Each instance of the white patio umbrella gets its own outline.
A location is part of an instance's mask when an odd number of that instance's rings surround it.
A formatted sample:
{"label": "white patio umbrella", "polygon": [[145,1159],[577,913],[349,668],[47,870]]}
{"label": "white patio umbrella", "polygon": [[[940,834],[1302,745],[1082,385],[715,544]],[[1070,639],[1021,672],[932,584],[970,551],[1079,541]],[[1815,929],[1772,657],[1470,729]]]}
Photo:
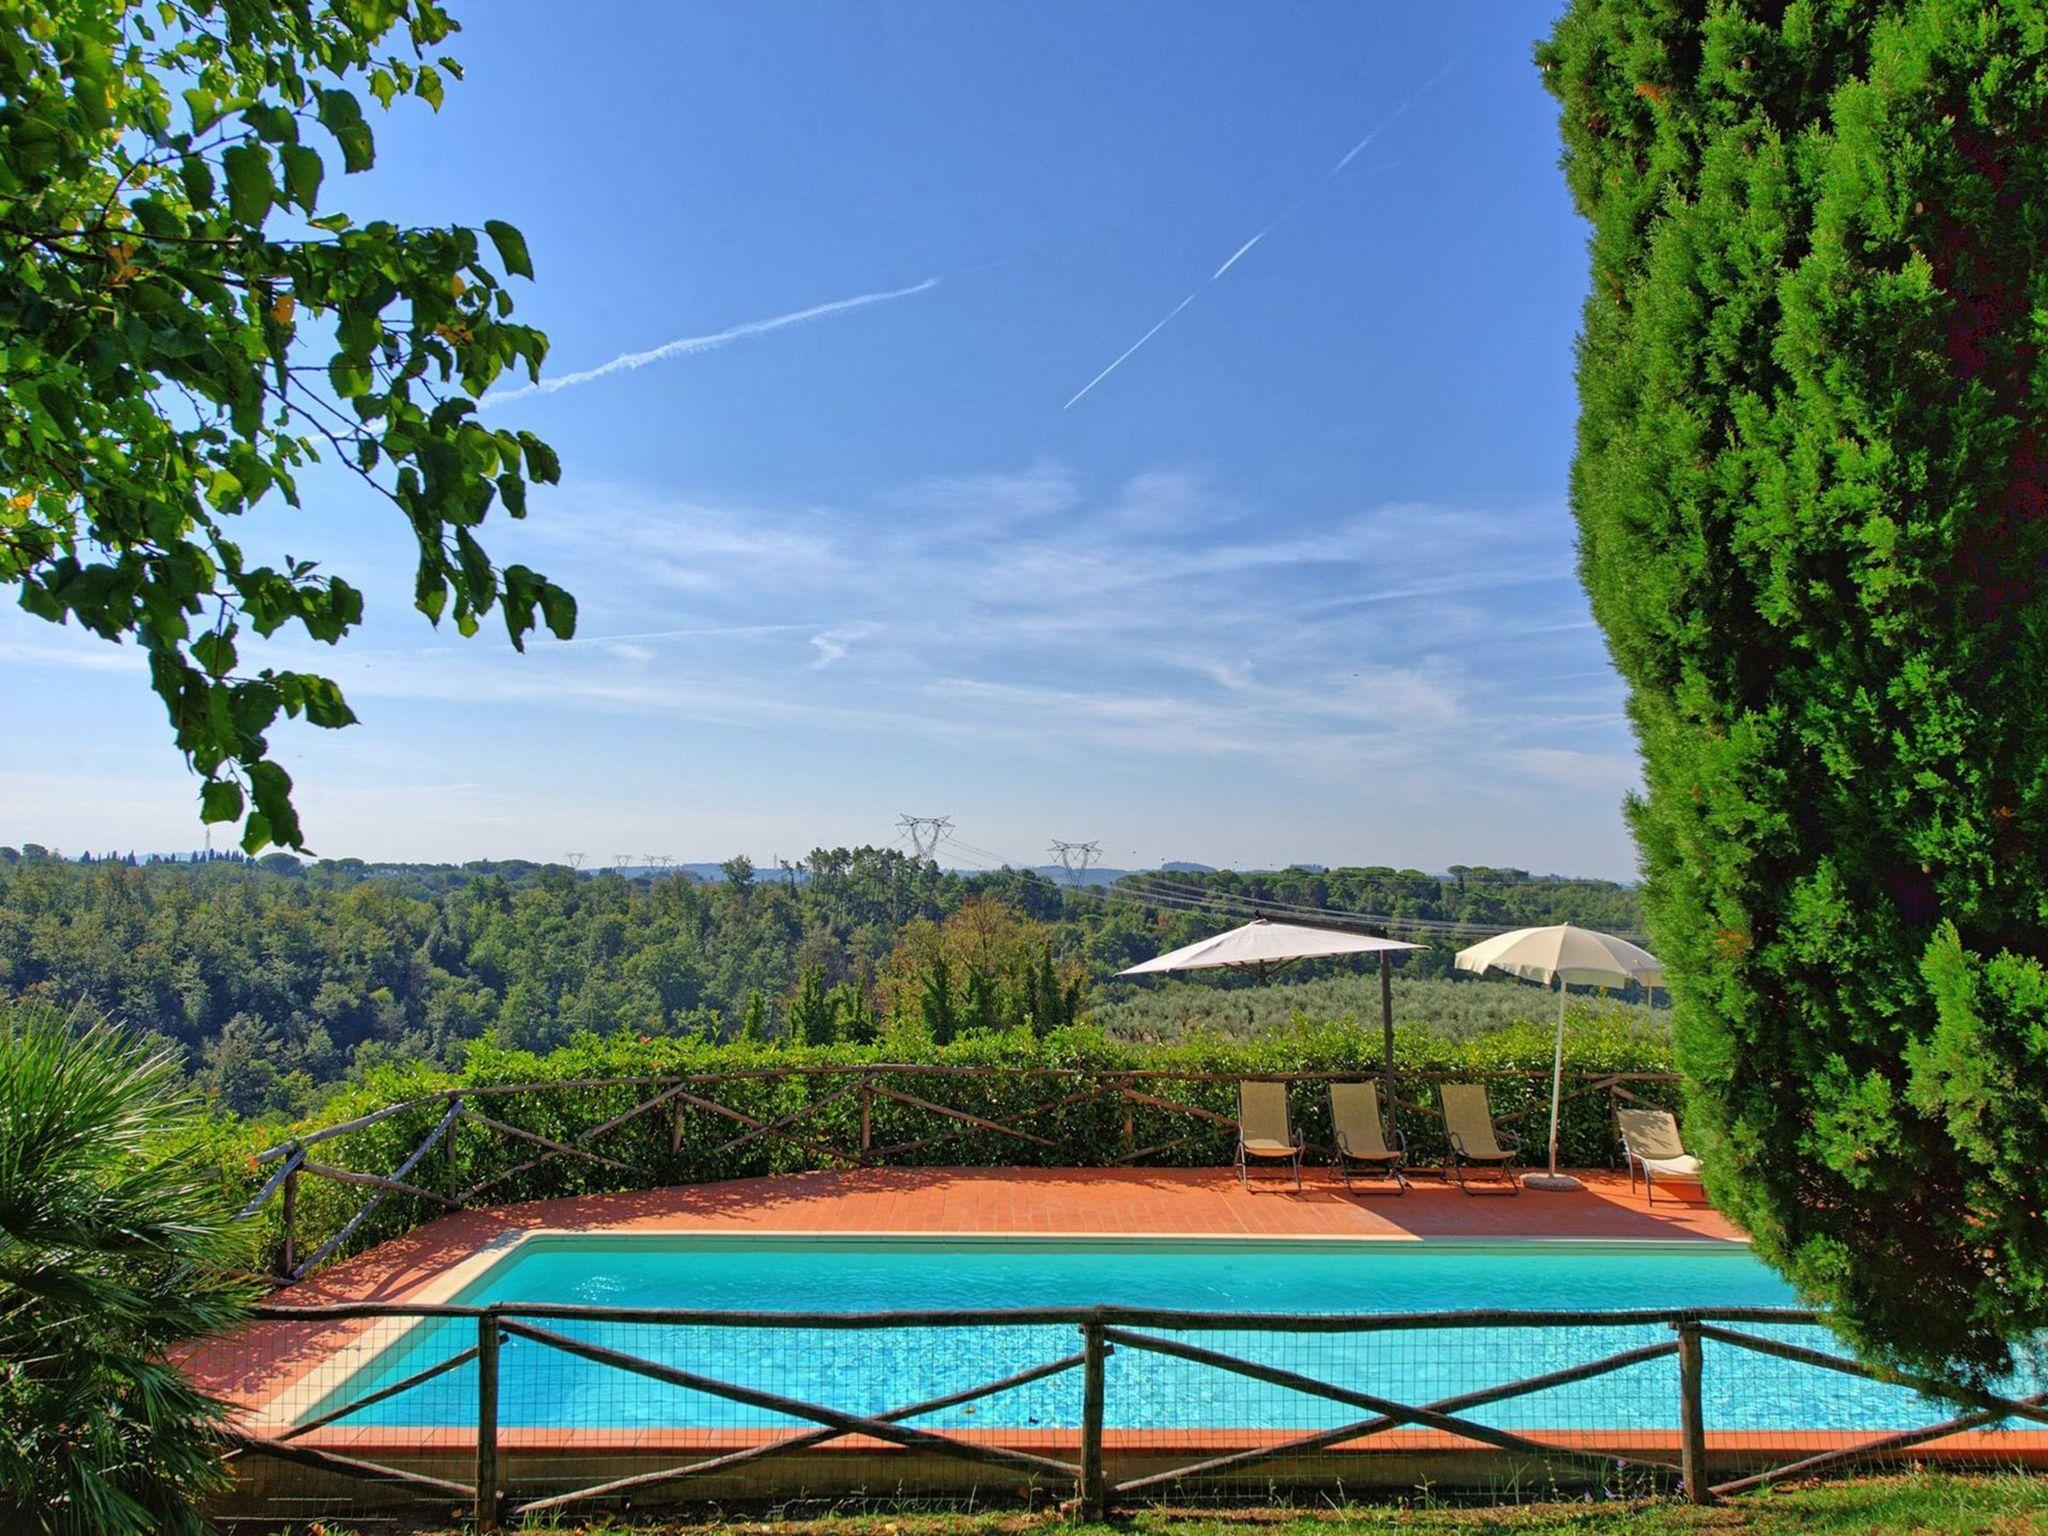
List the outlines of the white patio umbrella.
{"label": "white patio umbrella", "polygon": [[1380,955],[1383,1035],[1383,1066],[1390,1108],[1393,1089],[1393,1029],[1390,956],[1393,952],[1414,950],[1423,946],[1350,930],[1257,918],[1249,923],[1144,961],[1116,974],[1130,976],[1209,968],[1232,968],[1252,971],[1261,983],[1282,966],[1302,960],[1354,954]]}
{"label": "white patio umbrella", "polygon": [[1548,1173],[1523,1180],[1531,1188],[1567,1190],[1581,1187],[1577,1179],[1557,1171],[1563,1037],[1568,984],[1614,986],[1634,981],[1648,987],[1661,984],[1664,972],[1657,958],[1631,942],[1603,933],[1566,924],[1510,931],[1457,952],[1456,968],[1479,973],[1492,968],[1559,988],[1559,1008],[1554,1055],[1548,1152]]}

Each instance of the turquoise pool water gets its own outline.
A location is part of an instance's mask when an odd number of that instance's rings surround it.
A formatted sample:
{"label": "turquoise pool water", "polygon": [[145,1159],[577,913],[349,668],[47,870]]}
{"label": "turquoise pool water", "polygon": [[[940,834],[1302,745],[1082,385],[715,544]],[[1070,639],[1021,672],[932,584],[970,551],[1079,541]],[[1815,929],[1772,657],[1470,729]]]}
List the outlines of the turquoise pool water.
{"label": "turquoise pool water", "polygon": [[[540,1302],[715,1310],[860,1311],[1123,1305],[1226,1312],[1385,1313],[1508,1307],[1575,1310],[1796,1305],[1786,1284],[1737,1244],[1657,1245],[1048,1240],[792,1239],[545,1236],[527,1239],[455,1299],[464,1302]],[[1072,1326],[827,1330],[544,1321],[539,1325],[705,1376],[864,1414],[938,1397],[1077,1351]],[[1567,1329],[1396,1330],[1370,1333],[1189,1332],[1190,1342],[1411,1403],[1428,1402],[1671,1339],[1669,1328],[1601,1324]],[[577,1359],[530,1340],[508,1340],[501,1353],[502,1424],[622,1432],[648,1428],[792,1425],[794,1420]],[[1705,1369],[1706,1420],[1713,1429],[1867,1428],[1924,1424],[1953,1412],[1906,1392],[1709,1343]],[[1183,1361],[1123,1348],[1107,1364],[1107,1421],[1127,1429],[1226,1426],[1315,1429],[1359,1418],[1358,1410]],[[1473,1417],[1504,1428],[1668,1428],[1676,1424],[1676,1363],[1666,1357],[1478,1411]],[[395,1382],[475,1342],[472,1320],[424,1321],[305,1409],[307,1417]],[[923,1427],[1067,1426],[1079,1422],[1081,1375],[1072,1372],[916,1420]],[[473,1364],[373,1405],[349,1423],[424,1426],[473,1424],[477,1390]],[[1762,1331],[1829,1349],[1821,1330],[1772,1326]]]}

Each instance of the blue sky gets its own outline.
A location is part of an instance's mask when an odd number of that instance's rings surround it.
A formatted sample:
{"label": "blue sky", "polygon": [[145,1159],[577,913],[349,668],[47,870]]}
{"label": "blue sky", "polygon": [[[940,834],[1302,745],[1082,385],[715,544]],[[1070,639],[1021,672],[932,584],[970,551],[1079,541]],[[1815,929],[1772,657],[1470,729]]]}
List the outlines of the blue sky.
{"label": "blue sky", "polygon": [[[402,524],[339,477],[315,477],[304,513],[265,513],[251,542],[322,559],[369,590],[370,623],[327,664],[364,720],[338,735],[285,727],[275,736],[316,851],[369,857],[792,856],[814,845],[890,840],[899,812],[948,813],[974,846],[1036,862],[1052,837],[1101,840],[1107,861],[1493,863],[1629,877],[1635,865],[1618,806],[1636,774],[1618,684],[1573,578],[1567,486],[1584,235],[1557,174],[1554,114],[1528,59],[1546,14],[1494,4],[617,4],[471,3],[455,50],[469,70],[437,118],[415,104],[379,123],[379,168],[335,188],[357,216],[519,223],[539,269],[520,306],[553,337],[552,388],[491,405],[558,446],[566,478],[491,547],[544,568],[581,598],[581,637],[516,656],[492,633],[466,643],[410,611]],[[0,743],[0,841],[153,848],[196,844],[195,795],[132,655],[5,610],[0,626],[10,718],[37,722]],[[572,382],[618,359],[694,337],[704,344]],[[1166,316],[1173,318],[1077,400],[1075,395]]]}

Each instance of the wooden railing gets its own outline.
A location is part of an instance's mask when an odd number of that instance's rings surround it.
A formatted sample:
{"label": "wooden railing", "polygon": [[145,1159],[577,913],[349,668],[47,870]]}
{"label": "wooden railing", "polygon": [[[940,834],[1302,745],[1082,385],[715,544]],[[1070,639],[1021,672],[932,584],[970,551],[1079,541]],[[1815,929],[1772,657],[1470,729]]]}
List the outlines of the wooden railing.
{"label": "wooden railing", "polygon": [[[714,1162],[749,1149],[776,1148],[784,1163],[813,1168],[890,1166],[916,1161],[976,1134],[1043,1162],[1049,1153],[1071,1166],[1130,1166],[1213,1148],[1222,1162],[1235,1132],[1233,1075],[1217,1073],[913,1064],[779,1066],[672,1075],[466,1086],[437,1091],[292,1138],[256,1155],[267,1176],[242,1213],[252,1217],[276,1201],[281,1230],[275,1266],[280,1279],[295,1281],[341,1253],[394,1194],[434,1211],[460,1210],[561,1159],[604,1171],[606,1188],[649,1188],[682,1180],[624,1154],[621,1132],[665,1116],[667,1163],[680,1160],[691,1116],[706,1123],[700,1161]],[[1392,1100],[1415,1145],[1426,1148],[1440,1123],[1428,1088],[1441,1081],[1484,1081],[1524,1098],[1496,1114],[1502,1126],[1541,1121],[1548,1111],[1545,1073],[1450,1074],[1402,1073]],[[498,1106],[530,1096],[623,1089],[633,1094],[628,1106],[563,1137],[514,1124]],[[342,1166],[321,1150],[407,1113],[433,1116],[427,1131],[383,1172]],[[1668,1097],[1677,1078],[1667,1072],[1568,1073],[1566,1113],[1588,1097],[1604,1101],[1604,1123],[1611,1132],[1615,1107]],[[306,1178],[368,1191],[362,1205],[305,1253],[300,1249],[299,1194]],[[533,1155],[465,1185],[457,1176],[456,1137],[465,1126],[533,1151]],[[1259,1078],[1296,1084],[1296,1107],[1314,1153],[1329,1151],[1321,1132],[1325,1084],[1378,1079],[1376,1073],[1260,1073]],[[734,1107],[736,1089],[801,1084],[803,1102],[772,1115]],[[942,1101],[949,1090],[993,1084],[1025,1102],[1015,1108],[975,1110]],[[1087,1136],[1045,1134],[1083,1110],[1092,1115]],[[910,1120],[906,1134],[880,1134],[878,1116]],[[437,1147],[446,1171],[436,1182],[421,1171]],[[1140,1122],[1166,1128],[1141,1137]],[[1610,1134],[1603,1151],[1611,1164],[1615,1148]]]}
{"label": "wooden railing", "polygon": [[[376,1483],[444,1509],[451,1498],[472,1506],[479,1530],[664,1489],[681,1498],[717,1474],[857,1436],[886,1448],[999,1468],[1027,1486],[1065,1485],[1090,1520],[1151,1494],[1285,1460],[1280,1480],[1314,1481],[1312,1454],[1358,1446],[1396,1429],[1431,1431],[1438,1449],[1500,1453],[1504,1469],[1531,1469],[1552,1480],[1570,1469],[1604,1487],[1619,1473],[1641,1474],[1634,1486],[1679,1489],[1692,1503],[1860,1462],[1897,1461],[1905,1452],[2010,1420],[2048,1426],[2044,1394],[2014,1397],[1927,1376],[1885,1376],[1854,1360],[1754,1332],[1755,1327],[1819,1324],[1820,1313],[1780,1308],[1590,1311],[1489,1310],[1424,1314],[1312,1315],[1241,1314],[1121,1307],[862,1313],[733,1312],[531,1304],[413,1306],[357,1303],[258,1309],[258,1327],[374,1321],[472,1321],[475,1341],[432,1365],[311,1417],[234,1433],[234,1456],[276,1459],[347,1481]],[[881,1412],[856,1412],[708,1374],[561,1331],[570,1322],[786,1334],[792,1360],[804,1344],[791,1330],[980,1330],[1024,1325],[1075,1329],[1078,1347],[998,1378]],[[658,1445],[640,1452],[653,1466],[553,1493],[520,1492],[500,1442],[501,1345],[511,1339],[704,1397],[797,1420],[810,1428],[763,1427],[747,1442],[665,1465]],[[1214,1333],[1286,1335],[1448,1334],[1446,1358],[1471,1359],[1470,1330],[1616,1329],[1659,1328],[1669,1336],[1526,1377],[1417,1403],[1214,1348],[1188,1337]],[[1214,1431],[1249,1431],[1262,1442],[1117,1478],[1114,1463],[1141,1459],[1128,1445],[1105,1446],[1106,1403],[1117,1350],[1160,1355],[1355,1410],[1363,1416],[1314,1432],[1287,1432],[1272,1424],[1216,1424]],[[1711,1447],[1703,1390],[1706,1341],[1811,1369],[1908,1387],[1966,1410],[1937,1423],[1868,1434],[1768,1432],[1752,1441],[1735,1425]],[[1470,1416],[1477,1410],[1671,1358],[1669,1430],[1584,1433],[1567,1424],[1509,1431]],[[475,1361],[474,1435],[467,1448],[450,1439],[454,1424],[410,1431],[434,1473],[305,1443],[355,1415]],[[1077,1428],[1022,1437],[918,1428],[907,1422],[1077,1370],[1083,1374]],[[536,1440],[528,1427],[520,1454],[537,1456],[558,1478],[576,1465],[574,1433]],[[2048,1440],[2037,1433],[2012,1440],[2000,1453],[2006,1464],[2039,1466],[2048,1455]],[[885,1472],[899,1494],[938,1484],[931,1467],[905,1462]],[[756,1376],[778,1358],[743,1350]],[[1375,1384],[1396,1387],[1398,1374],[1374,1373]],[[784,1494],[806,1485],[799,1471]],[[774,1484],[755,1485],[772,1503]]]}

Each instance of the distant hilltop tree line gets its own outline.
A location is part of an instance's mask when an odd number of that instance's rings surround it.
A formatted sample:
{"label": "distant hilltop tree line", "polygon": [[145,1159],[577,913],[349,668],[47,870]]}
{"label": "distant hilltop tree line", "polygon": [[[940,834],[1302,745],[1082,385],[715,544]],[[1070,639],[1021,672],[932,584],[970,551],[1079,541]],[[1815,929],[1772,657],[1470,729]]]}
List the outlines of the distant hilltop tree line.
{"label": "distant hilltop tree line", "polygon": [[[1185,911],[1139,895],[1144,876],[1108,891],[1067,888],[1030,871],[960,874],[891,849],[817,849],[784,877],[760,878],[740,859],[715,883],[677,875],[630,878],[523,862],[401,866],[224,855],[211,861],[73,863],[30,848],[0,853],[0,994],[86,1008],[179,1048],[193,1077],[222,1107],[247,1115],[298,1113],[377,1063],[416,1059],[452,1066],[471,1041],[544,1052],[584,1033],[866,1043],[898,1030],[938,1042],[1024,1025],[1042,1036],[1076,1021],[1093,1001],[1129,992],[1116,970],[1240,920],[1217,907]],[[1449,879],[1392,868],[1174,874],[1173,883],[1209,902],[1261,902],[1479,925],[1570,920],[1633,932],[1639,921],[1633,890],[1609,882],[1533,880],[1520,873],[1463,866]],[[1427,949],[1406,962],[1414,972],[1447,972],[1448,949]]]}
{"label": "distant hilltop tree line", "polygon": [[272,867],[298,869],[298,861],[288,854],[274,853],[259,860],[236,850],[199,849],[181,853],[149,853],[138,855],[134,850],[97,853],[86,851],[69,858],[59,850],[48,849],[36,843],[25,843],[19,848],[0,845],[0,863],[66,861],[83,865],[114,864],[134,867],[171,863],[193,864],[262,862]]}

